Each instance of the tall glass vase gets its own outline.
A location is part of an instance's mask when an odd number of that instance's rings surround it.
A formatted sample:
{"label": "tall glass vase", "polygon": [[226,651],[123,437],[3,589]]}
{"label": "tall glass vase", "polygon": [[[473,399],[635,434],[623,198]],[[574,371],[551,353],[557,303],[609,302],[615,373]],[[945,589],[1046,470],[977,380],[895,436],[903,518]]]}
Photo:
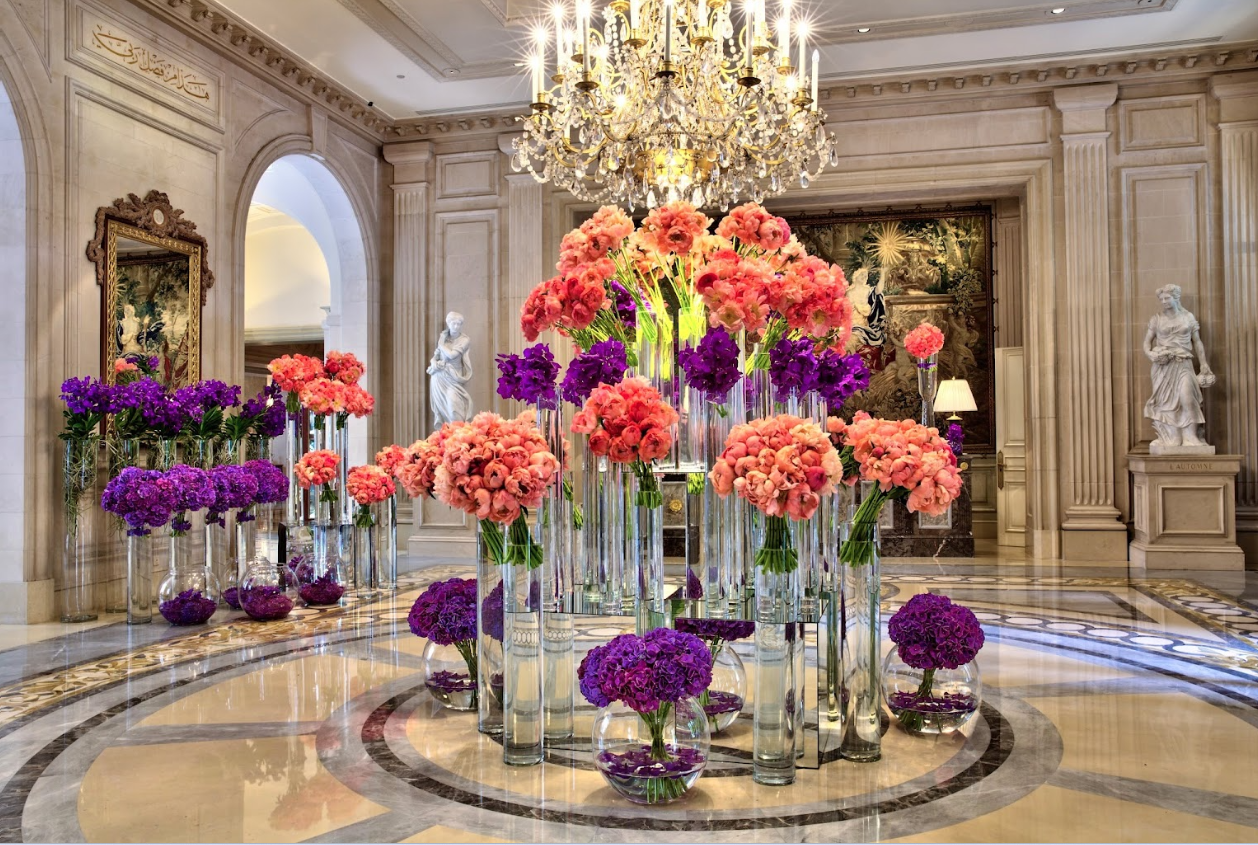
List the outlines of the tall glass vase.
{"label": "tall glass vase", "polygon": [[245,461],[254,460],[272,460],[272,439],[261,435],[252,434],[245,437],[244,456]]}
{"label": "tall glass vase", "polygon": [[507,530],[506,553],[507,563],[503,567],[503,760],[508,765],[533,765],[542,762],[545,724],[544,674],[541,649],[542,636],[541,601],[543,591],[542,550],[521,516]]}
{"label": "tall glass vase", "polygon": [[173,437],[168,438],[159,438],[152,444],[149,463],[153,469],[164,471],[168,470],[179,462],[179,440]]}
{"label": "tall glass vase", "polygon": [[483,521],[478,525],[477,544],[477,647],[477,691],[478,731],[488,735],[501,735],[503,731],[503,666],[504,606],[505,602],[502,558],[505,541],[501,527],[491,522]]}
{"label": "tall glass vase", "polygon": [[879,759],[881,752],[880,713],[880,672],[881,650],[880,614],[880,541],[877,522],[878,509],[872,509],[872,521],[845,522],[840,529],[841,589],[839,604],[839,628],[841,645],[842,683],[839,698],[842,704],[840,735],[840,752],[844,758],[859,762],[871,762]]}
{"label": "tall glass vase", "polygon": [[353,563],[356,574],[358,597],[365,601],[380,598],[380,576],[382,568],[382,544],[380,534],[381,523],[380,512],[382,505],[360,506],[355,509],[353,518],[354,544]]}
{"label": "tall glass vase", "polygon": [[[110,553],[103,561],[105,572],[100,579],[104,586],[104,608],[107,613],[126,613],[128,609],[127,580],[127,565],[129,541],[126,523],[120,518],[111,518],[109,522],[112,538]],[[139,466],[141,461],[141,442],[139,438],[122,438],[112,435],[107,440],[108,481],[116,478],[124,468]]]}
{"label": "tall glass vase", "polygon": [[[285,452],[284,468],[290,479],[294,478],[294,471],[301,458],[305,453],[306,438],[309,430],[309,414],[303,408],[293,413],[288,413],[286,420],[286,431],[284,440]],[[306,524],[306,491],[296,483],[291,483],[285,506],[283,523],[290,535]]]}
{"label": "tall glass vase", "polygon": [[573,504],[568,497],[570,475],[567,471],[561,409],[545,409],[539,405],[536,419],[551,452],[560,458],[561,470],[555,484],[544,499],[538,519],[543,552],[542,579],[541,629],[544,705],[544,735],[547,740],[568,740],[573,733],[574,690],[573,686],[575,629],[569,603],[575,577],[574,557],[572,553],[573,527]]}
{"label": "tall glass vase", "polygon": [[[324,448],[330,448],[338,454],[337,473],[337,486],[339,491],[346,491],[349,465],[348,415],[340,414],[331,420],[331,445]],[[339,514],[338,521],[341,526],[348,526],[353,522],[355,504],[347,494],[339,499]]]}
{"label": "tall glass vase", "polygon": [[126,560],[127,624],[150,624],[152,620],[153,569],[152,546],[152,534],[127,534]]}
{"label": "tall glass vase", "polygon": [[654,628],[668,626],[667,609],[664,594],[663,529],[663,499],[659,484],[659,477],[654,468],[634,463],[628,499],[631,517],[629,521],[630,536],[625,549],[626,573],[633,572],[634,592],[631,597],[635,610],[637,632],[642,634]]}
{"label": "tall glass vase", "polygon": [[755,564],[755,661],[756,671],[753,720],[753,781],[769,785],[786,785],[794,782],[798,744],[797,718],[802,690],[798,669],[797,650],[802,644],[796,635],[800,603],[799,573],[793,523],[780,516],[761,520],[762,530],[755,542],[758,560]]}
{"label": "tall glass vase", "polygon": [[89,568],[92,555],[96,553],[97,495],[97,461],[100,438],[94,434],[85,438],[64,440],[63,483],[65,530],[62,565],[60,620],[65,623],[76,623],[92,621],[98,618],[93,609]]}
{"label": "tall glass vase", "polygon": [[398,547],[397,542],[397,496],[390,496],[387,500],[376,506],[378,513],[378,533],[380,545],[376,581],[379,590],[389,592],[396,590],[397,584]]}
{"label": "tall glass vase", "polygon": [[917,364],[918,384],[918,391],[922,401],[921,417],[920,421],[922,425],[929,427],[934,426],[934,415],[933,406],[937,391],[938,359],[938,353],[923,359],[919,359]]}
{"label": "tall glass vase", "polygon": [[339,544],[336,539],[339,530],[334,524],[334,501],[325,497],[323,488],[312,489],[312,497],[316,502],[315,518],[310,527],[313,538],[314,571],[321,573],[337,571],[341,586],[350,591],[356,581],[351,573],[344,570],[339,553]]}

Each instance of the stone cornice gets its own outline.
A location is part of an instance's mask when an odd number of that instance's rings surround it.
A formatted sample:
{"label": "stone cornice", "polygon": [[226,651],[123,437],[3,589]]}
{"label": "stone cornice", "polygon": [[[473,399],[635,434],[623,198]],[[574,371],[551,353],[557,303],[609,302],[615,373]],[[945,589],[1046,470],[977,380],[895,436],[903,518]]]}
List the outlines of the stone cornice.
{"label": "stone cornice", "polygon": [[[1025,93],[1105,81],[1123,84],[1201,79],[1220,72],[1258,68],[1258,41],[1133,52],[1007,64],[981,68],[877,74],[827,82],[820,98],[834,119],[841,105],[855,103],[870,105],[915,101],[938,101],[999,93]],[[307,102],[317,104],[382,141],[440,139],[490,134],[518,128],[517,117],[526,113],[523,103],[518,109],[494,109],[395,122],[263,34],[208,0],[131,0],[138,5],[206,41],[243,66],[266,75]]]}

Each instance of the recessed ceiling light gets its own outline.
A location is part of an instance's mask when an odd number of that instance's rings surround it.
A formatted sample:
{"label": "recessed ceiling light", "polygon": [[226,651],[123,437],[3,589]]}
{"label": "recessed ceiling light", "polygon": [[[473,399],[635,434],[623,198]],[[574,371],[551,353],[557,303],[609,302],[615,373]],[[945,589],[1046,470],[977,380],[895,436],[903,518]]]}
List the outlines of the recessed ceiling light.
{"label": "recessed ceiling light", "polygon": [[444,70],[445,74],[452,77],[459,75],[460,71],[454,68],[448,68]]}
{"label": "recessed ceiling light", "polygon": [[1059,15],[1065,13],[1065,8],[1059,7],[1060,8],[1055,8],[1051,10],[1051,14],[1055,15]]}
{"label": "recessed ceiling light", "polygon": [[398,74],[396,75],[398,79],[403,79],[405,78],[405,74]]}
{"label": "recessed ceiling light", "polygon": [[861,34],[869,33],[872,29],[868,27],[860,27],[856,31]]}

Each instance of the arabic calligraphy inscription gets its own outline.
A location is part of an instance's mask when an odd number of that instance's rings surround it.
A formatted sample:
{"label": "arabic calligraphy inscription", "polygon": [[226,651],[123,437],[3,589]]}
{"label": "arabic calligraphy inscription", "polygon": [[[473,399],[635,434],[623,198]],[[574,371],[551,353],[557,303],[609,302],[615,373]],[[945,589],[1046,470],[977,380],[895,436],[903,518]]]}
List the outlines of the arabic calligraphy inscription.
{"label": "arabic calligraphy inscription", "polygon": [[90,46],[99,54],[142,75],[148,77],[190,99],[209,105],[212,93],[212,83],[205,79],[194,70],[163,57],[157,52],[118,32],[116,28],[97,22],[90,30]]}

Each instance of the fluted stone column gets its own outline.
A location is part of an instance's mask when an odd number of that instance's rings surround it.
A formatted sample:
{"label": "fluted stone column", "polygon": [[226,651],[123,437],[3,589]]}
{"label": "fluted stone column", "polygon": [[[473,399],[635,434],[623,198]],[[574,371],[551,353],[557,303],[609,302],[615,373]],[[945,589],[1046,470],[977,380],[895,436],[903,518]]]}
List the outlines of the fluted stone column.
{"label": "fluted stone column", "polygon": [[[543,221],[543,186],[527,173],[512,173],[508,166],[506,175],[508,200],[507,239],[507,313],[511,318],[504,327],[508,335],[500,339],[509,351],[520,352],[525,342],[519,328],[518,316],[530,291],[553,273],[547,273],[544,264]],[[499,136],[499,150],[509,158],[515,153],[511,143],[521,133],[512,133]]]}
{"label": "fluted stone column", "polygon": [[1115,502],[1115,459],[1113,415],[1112,328],[1110,288],[1109,211],[1106,114],[1117,98],[1117,84],[1109,83],[1054,90],[1054,104],[1062,114],[1064,238],[1064,330],[1065,364],[1061,392],[1067,412],[1060,436],[1068,460],[1064,477],[1064,512],[1062,554],[1066,560],[1125,560],[1127,556],[1127,531]]}
{"label": "fluted stone column", "polygon": [[1237,542],[1245,551],[1248,564],[1258,563],[1258,72],[1248,71],[1211,77],[1211,91],[1220,103],[1223,286],[1226,346],[1223,355],[1223,383],[1227,412],[1227,453],[1243,456],[1237,484]]}

